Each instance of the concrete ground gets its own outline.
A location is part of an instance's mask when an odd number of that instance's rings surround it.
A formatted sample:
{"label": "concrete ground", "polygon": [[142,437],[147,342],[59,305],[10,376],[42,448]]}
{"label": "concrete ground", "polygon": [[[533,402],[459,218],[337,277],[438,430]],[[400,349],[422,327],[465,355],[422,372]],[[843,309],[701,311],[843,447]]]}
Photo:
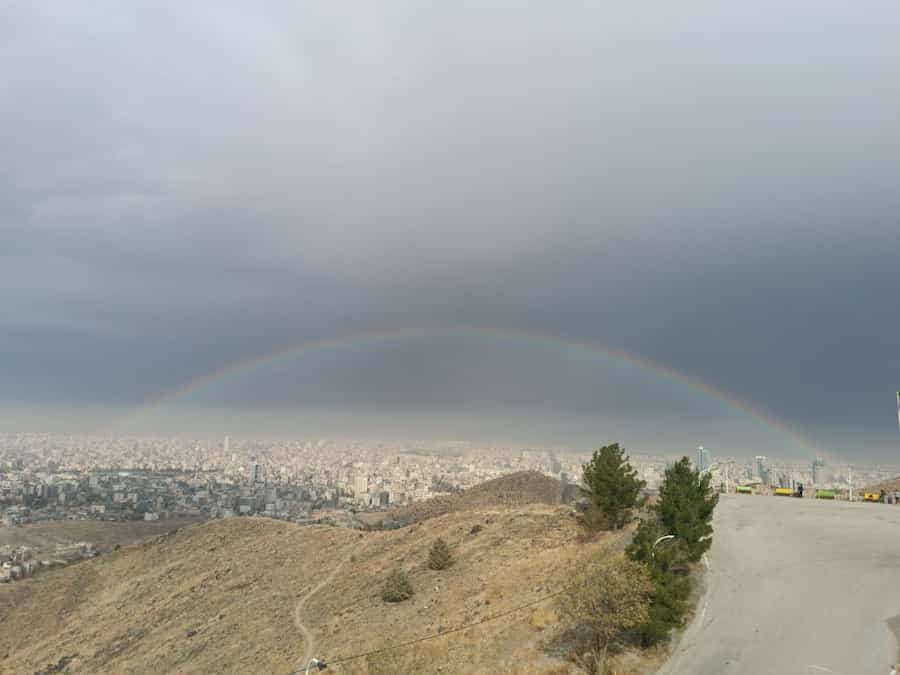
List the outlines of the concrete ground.
{"label": "concrete ground", "polygon": [[694,619],[668,662],[658,675],[697,675],[787,673],[810,675],[887,675],[898,656],[898,644],[892,628],[900,625],[900,506],[749,495],[723,495],[716,510],[714,542],[708,556],[707,590]]}

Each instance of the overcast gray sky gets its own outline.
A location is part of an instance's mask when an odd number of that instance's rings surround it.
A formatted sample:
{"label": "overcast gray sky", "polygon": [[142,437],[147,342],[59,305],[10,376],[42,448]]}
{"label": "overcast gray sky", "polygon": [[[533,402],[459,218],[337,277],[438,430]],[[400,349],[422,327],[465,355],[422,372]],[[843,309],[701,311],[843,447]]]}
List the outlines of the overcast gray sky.
{"label": "overcast gray sky", "polygon": [[[649,3],[393,2],[370,3],[48,2],[0,1],[0,396],[7,427],[46,411],[46,427],[69,425],[66,410],[130,408],[229,363],[305,339],[423,323],[476,324],[551,332],[631,351],[698,377],[781,420],[827,451],[891,460],[900,455],[893,395],[900,385],[900,8],[894,0],[866,2]],[[709,434],[744,450],[776,439],[728,434],[746,423],[739,413],[672,382],[598,358],[493,341],[427,339],[355,347],[281,363],[177,403],[247,412],[319,409],[375,420],[382,431],[413,423],[419,434],[467,431],[421,421],[436,415],[458,415],[481,427],[586,444],[631,420],[622,433],[654,427],[647,448],[675,448]]]}

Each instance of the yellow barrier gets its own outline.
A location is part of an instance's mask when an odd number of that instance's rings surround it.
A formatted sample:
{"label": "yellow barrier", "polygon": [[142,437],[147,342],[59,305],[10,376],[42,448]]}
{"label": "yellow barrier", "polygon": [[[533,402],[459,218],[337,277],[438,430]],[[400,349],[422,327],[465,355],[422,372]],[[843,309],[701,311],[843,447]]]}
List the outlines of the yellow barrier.
{"label": "yellow barrier", "polygon": [[778,496],[792,496],[794,491],[790,488],[775,488],[774,494]]}

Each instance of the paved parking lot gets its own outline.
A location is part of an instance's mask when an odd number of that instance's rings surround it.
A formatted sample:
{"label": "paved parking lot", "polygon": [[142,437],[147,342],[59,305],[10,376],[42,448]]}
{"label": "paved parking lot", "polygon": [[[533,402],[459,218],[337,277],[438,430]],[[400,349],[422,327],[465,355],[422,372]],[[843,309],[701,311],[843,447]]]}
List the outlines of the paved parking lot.
{"label": "paved parking lot", "polygon": [[749,495],[723,495],[716,513],[714,542],[708,556],[707,591],[695,618],[661,674],[718,675],[722,673],[755,675],[781,673],[856,675],[888,675],[892,661],[897,658],[898,645],[892,626],[900,623],[900,587],[900,506]]}

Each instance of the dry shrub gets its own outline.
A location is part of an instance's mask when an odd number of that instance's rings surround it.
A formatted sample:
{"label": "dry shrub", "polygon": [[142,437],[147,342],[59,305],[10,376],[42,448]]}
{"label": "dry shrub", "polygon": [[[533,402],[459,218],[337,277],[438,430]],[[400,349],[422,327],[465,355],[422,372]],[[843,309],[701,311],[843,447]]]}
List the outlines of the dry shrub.
{"label": "dry shrub", "polygon": [[563,597],[562,610],[575,624],[584,628],[588,637],[587,653],[581,652],[578,657],[580,664],[591,673],[605,673],[607,651],[627,632],[646,622],[649,617],[649,599],[654,587],[646,567],[619,554],[593,563],[576,575]]}
{"label": "dry shrub", "polygon": [[448,568],[453,564],[454,560],[449,546],[443,538],[437,538],[430,549],[427,564],[428,568],[434,570],[443,570]]}
{"label": "dry shrub", "polygon": [[381,594],[382,601],[391,602],[400,602],[411,598],[414,593],[412,585],[406,573],[402,570],[398,568],[392,571],[385,581]]}

